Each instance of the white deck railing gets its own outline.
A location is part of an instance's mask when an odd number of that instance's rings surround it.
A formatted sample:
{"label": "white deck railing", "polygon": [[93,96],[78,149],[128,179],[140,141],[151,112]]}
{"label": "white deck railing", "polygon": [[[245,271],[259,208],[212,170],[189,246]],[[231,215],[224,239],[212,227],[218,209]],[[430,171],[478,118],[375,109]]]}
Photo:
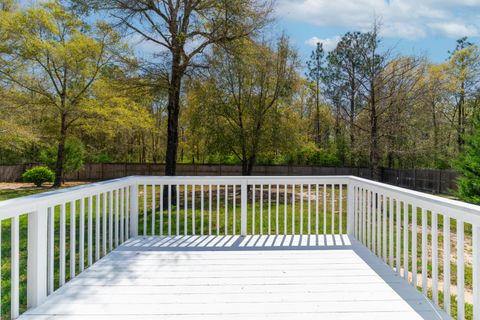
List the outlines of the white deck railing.
{"label": "white deck railing", "polygon": [[[56,191],[0,202],[0,221],[3,225],[3,231],[10,226],[10,237],[3,235],[2,248],[10,247],[10,252],[3,252],[6,264],[10,266],[10,273],[2,275],[3,279],[10,279],[10,285],[1,289],[2,293],[10,296],[10,317],[15,318],[23,311],[25,303],[21,288],[26,287],[27,308],[38,306],[58,288],[131,237],[137,236],[210,235],[274,235],[278,234],[311,235],[322,235],[330,239],[346,234],[359,240],[407,281],[421,290],[449,314],[455,313],[458,319],[464,319],[466,314],[472,314],[475,320],[480,320],[480,207],[353,177],[129,177],[120,179]],[[473,311],[465,310],[465,301],[469,309],[473,303]]]}

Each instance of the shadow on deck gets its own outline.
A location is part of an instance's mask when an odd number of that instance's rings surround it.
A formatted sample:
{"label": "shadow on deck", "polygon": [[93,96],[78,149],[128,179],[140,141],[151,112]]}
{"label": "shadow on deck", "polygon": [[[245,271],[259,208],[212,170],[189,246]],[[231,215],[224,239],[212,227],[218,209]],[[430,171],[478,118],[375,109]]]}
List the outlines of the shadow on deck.
{"label": "shadow on deck", "polygon": [[357,241],[344,235],[308,236],[206,236],[140,237],[131,239],[51,295],[43,305],[24,314],[20,319],[154,319],[185,320],[210,319],[214,320],[293,319],[447,319],[447,315],[433,306],[427,299]]}

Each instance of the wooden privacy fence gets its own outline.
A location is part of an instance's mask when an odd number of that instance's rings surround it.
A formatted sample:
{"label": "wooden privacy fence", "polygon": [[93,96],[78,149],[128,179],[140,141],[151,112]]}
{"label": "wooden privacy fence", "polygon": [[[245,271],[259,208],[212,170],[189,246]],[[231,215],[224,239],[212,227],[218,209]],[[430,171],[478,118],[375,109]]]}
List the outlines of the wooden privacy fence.
{"label": "wooden privacy fence", "polygon": [[[457,171],[451,170],[417,169],[397,169],[381,168],[380,182],[416,190],[435,193],[449,193],[456,188]],[[113,163],[103,164],[88,163],[77,173],[67,176],[66,180],[89,181],[97,181],[117,178],[134,175],[151,176],[164,176],[165,164],[159,164]],[[292,165],[259,165],[254,167],[252,175],[257,176],[325,176],[352,175],[365,178],[371,178],[369,168],[345,167],[327,167]],[[242,170],[240,165],[211,165],[201,164],[197,165],[187,164],[178,164],[177,169],[177,175],[182,176],[237,176],[241,175]],[[22,173],[36,164],[23,164],[25,165],[0,166],[0,181],[5,182],[20,181]]]}

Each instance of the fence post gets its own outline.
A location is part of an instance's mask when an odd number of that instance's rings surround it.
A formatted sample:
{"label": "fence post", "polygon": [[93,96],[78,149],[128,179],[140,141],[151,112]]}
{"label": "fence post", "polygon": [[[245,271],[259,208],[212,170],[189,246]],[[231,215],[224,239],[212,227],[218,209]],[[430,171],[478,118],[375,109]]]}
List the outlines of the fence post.
{"label": "fence post", "polygon": [[241,235],[246,237],[247,233],[247,215],[248,197],[247,180],[243,180],[241,186]]}
{"label": "fence post", "polygon": [[130,237],[134,237],[138,236],[138,184],[135,182],[134,184],[130,186],[130,200],[129,198],[130,206]]}
{"label": "fence post", "polygon": [[347,234],[353,237],[354,233],[354,200],[355,202],[354,195],[354,188],[353,183],[351,179],[348,180],[347,189]]}
{"label": "fence post", "polygon": [[27,278],[27,304],[28,308],[36,307],[43,303],[47,296],[47,239],[48,207],[40,207],[34,212],[28,214],[28,237]]}

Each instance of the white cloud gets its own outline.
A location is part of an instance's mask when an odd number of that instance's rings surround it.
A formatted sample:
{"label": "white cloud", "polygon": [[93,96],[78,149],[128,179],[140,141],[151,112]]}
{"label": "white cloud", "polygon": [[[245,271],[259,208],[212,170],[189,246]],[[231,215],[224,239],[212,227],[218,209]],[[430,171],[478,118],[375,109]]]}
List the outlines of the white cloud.
{"label": "white cloud", "polygon": [[381,21],[383,36],[398,37],[408,39],[416,39],[423,38],[429,35],[440,35],[455,38],[463,36],[474,36],[479,34],[478,21],[478,12],[480,12],[480,0],[334,0],[278,0],[277,15],[287,19],[305,22],[318,26],[337,27],[344,27],[364,31],[370,28],[376,17]]}
{"label": "white cloud", "polygon": [[313,37],[304,42],[312,47],[316,47],[318,43],[322,43],[325,50],[326,51],[332,51],[337,45],[340,40],[340,36],[334,36],[336,37],[322,39],[317,37]]}
{"label": "white cloud", "polygon": [[472,36],[476,36],[479,34],[477,26],[472,25],[468,25],[461,23],[452,22],[450,23],[434,23],[430,24],[430,27],[436,30],[438,30],[450,37]]}

